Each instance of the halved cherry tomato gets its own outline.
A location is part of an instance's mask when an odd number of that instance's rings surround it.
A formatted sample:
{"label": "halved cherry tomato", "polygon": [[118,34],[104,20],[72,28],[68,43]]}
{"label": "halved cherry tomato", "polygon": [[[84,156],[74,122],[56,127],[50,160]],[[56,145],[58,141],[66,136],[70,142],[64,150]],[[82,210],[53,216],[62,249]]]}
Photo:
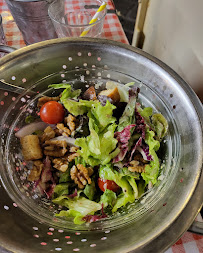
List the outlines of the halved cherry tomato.
{"label": "halved cherry tomato", "polygon": [[103,178],[98,178],[98,185],[102,192],[103,190],[103,193],[106,189],[113,190],[111,191],[117,192],[119,189],[120,188],[114,181],[110,180],[102,179]]}
{"label": "halved cherry tomato", "polygon": [[62,105],[62,104],[59,103],[55,101],[51,101],[47,102],[41,107],[40,112],[40,116],[41,120],[49,124],[56,124],[63,121],[65,112],[64,113],[64,109]]}

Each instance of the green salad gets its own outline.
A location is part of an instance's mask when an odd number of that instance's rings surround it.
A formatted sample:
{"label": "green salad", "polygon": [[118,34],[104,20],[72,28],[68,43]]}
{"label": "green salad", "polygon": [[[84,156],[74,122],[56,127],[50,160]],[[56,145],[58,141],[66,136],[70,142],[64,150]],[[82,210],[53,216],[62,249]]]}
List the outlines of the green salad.
{"label": "green salad", "polygon": [[61,210],[55,216],[71,219],[72,218],[75,224],[81,224],[85,222],[94,222],[108,217],[128,204],[137,200],[150,188],[157,183],[157,179],[160,174],[161,161],[157,154],[160,144],[167,132],[168,124],[162,113],[153,113],[152,108],[142,106],[138,100],[139,90],[132,82],[125,85],[112,82],[106,82],[106,89],[98,92],[92,85],[84,91],[79,89],[73,90],[70,84],[55,84],[48,86],[54,89],[58,89],[60,95],[56,97],[49,97],[45,96],[38,99],[38,108],[40,119],[28,114],[27,123],[16,135],[20,140],[24,159],[34,162],[27,179],[33,183],[33,188],[54,203],[60,206]]}

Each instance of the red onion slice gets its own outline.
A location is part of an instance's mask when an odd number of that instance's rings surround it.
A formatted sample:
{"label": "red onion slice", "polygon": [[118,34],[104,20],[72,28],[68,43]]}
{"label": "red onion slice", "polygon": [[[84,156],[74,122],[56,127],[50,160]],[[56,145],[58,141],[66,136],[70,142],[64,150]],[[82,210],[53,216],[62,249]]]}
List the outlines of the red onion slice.
{"label": "red onion slice", "polygon": [[30,124],[23,127],[17,132],[16,131],[15,136],[19,138],[23,137],[27,135],[29,135],[38,130],[42,130],[43,131],[48,125],[49,127],[49,124],[39,121],[41,122],[37,122],[31,123]]}

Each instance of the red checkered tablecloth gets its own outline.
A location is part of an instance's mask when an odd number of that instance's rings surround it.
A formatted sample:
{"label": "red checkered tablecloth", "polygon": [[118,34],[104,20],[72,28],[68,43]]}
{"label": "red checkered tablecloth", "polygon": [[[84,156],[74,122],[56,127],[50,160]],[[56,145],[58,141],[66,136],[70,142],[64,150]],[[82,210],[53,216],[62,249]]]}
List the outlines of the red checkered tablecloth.
{"label": "red checkered tablecloth", "polygon": [[[3,20],[3,26],[7,41],[7,44],[10,46],[17,48],[17,49],[25,46],[22,36],[10,12],[9,11],[7,6],[4,0],[0,0],[0,12],[2,16]],[[123,30],[119,20],[116,14],[112,13],[107,13],[107,14],[104,21],[104,25],[103,32],[101,37],[104,38],[111,40],[117,41],[128,44],[128,40]],[[107,8],[108,10],[112,10],[114,9],[113,4],[109,0]],[[76,3],[79,5],[80,1],[78,0],[74,0],[72,1]]]}
{"label": "red checkered tablecloth", "polygon": [[[0,0],[0,12],[3,18],[3,25],[8,45],[17,48],[17,49],[25,46],[22,36],[10,13],[4,0]],[[203,253],[203,236],[186,232],[172,247],[168,249],[165,253]],[[107,13],[104,23],[104,27],[102,37],[111,40],[117,41],[128,44],[128,41],[118,18],[116,14],[112,13]],[[107,8],[109,10],[114,10],[114,7],[111,1],[109,0]],[[71,0],[79,4],[81,0]],[[201,216],[198,218],[201,220]]]}

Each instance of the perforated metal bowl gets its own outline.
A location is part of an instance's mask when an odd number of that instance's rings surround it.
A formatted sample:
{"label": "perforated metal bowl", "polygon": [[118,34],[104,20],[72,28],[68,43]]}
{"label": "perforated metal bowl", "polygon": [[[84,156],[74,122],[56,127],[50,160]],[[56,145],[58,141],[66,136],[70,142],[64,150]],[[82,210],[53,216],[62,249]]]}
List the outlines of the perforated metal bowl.
{"label": "perforated metal bowl", "polygon": [[[1,122],[1,179],[4,187],[14,203],[13,204],[1,187],[1,201],[4,208],[0,215],[0,231],[1,245],[13,251],[18,252],[78,251],[83,252],[125,252],[133,250],[137,252],[149,252],[149,248],[154,252],[162,251],[168,247],[189,227],[201,205],[203,195],[200,188],[202,157],[202,107],[197,97],[187,84],[169,68],[158,60],[139,50],[119,43],[96,39],[59,39],[38,43],[16,51],[3,58],[0,64],[0,77],[7,82],[29,89],[19,95],[5,91],[1,91],[1,112],[4,116]],[[100,221],[90,225],[75,226],[70,222],[54,218],[54,206],[39,198],[32,190],[32,186],[26,180],[29,167],[22,159],[19,143],[14,135],[15,131],[23,125],[27,113],[34,113],[35,104],[39,94],[49,94],[53,91],[46,89],[50,83],[69,82],[76,87],[84,87],[91,84],[101,88],[109,79],[123,83],[134,81],[141,90],[140,99],[143,105],[152,107],[163,114],[169,122],[169,133],[162,147],[162,155],[165,162],[162,179],[159,185],[121,215],[113,217],[105,221]],[[176,229],[176,233],[172,232],[171,228],[176,227],[183,214],[185,218],[185,223]],[[188,213],[190,204],[193,209]]]}

